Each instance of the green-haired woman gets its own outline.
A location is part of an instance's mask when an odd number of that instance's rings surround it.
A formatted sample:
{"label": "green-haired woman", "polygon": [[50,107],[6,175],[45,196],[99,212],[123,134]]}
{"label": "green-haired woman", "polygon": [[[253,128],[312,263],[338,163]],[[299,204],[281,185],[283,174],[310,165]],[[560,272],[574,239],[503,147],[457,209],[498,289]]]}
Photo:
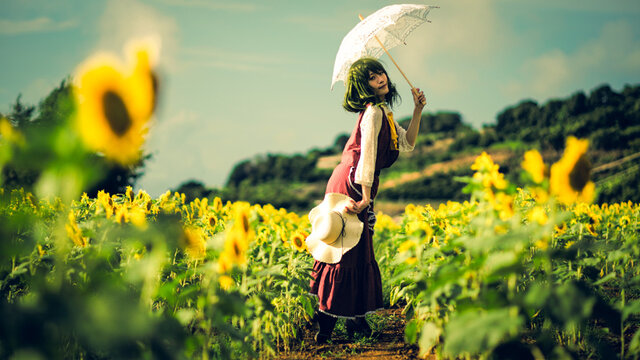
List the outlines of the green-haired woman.
{"label": "green-haired woman", "polygon": [[347,318],[346,326],[350,337],[355,331],[370,336],[371,330],[364,316],[383,307],[381,276],[373,251],[372,239],[375,220],[373,203],[378,187],[380,170],[391,166],[397,158],[400,151],[413,151],[419,129],[422,111],[425,101],[424,93],[418,89],[412,92],[414,104],[413,116],[406,131],[395,121],[389,108],[399,100],[399,95],[380,62],[371,58],[362,58],[355,62],[349,69],[343,106],[347,111],[359,113],[357,124],[345,146],[340,163],[334,170],[326,188],[326,193],[337,193],[347,195],[352,199],[346,210],[357,214],[365,227],[356,246],[343,253],[338,263],[328,263],[316,260],[313,268],[310,293],[318,296],[319,303],[315,318],[321,328],[316,335],[316,342],[323,343],[329,339],[337,318]]}

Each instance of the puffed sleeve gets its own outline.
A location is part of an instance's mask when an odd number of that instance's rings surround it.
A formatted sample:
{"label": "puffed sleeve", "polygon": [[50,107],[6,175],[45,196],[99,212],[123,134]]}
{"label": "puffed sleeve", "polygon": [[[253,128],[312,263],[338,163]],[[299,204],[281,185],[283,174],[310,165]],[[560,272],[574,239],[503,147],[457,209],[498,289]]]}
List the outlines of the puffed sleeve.
{"label": "puffed sleeve", "polygon": [[372,186],[374,179],[376,155],[377,155],[377,139],[381,128],[382,120],[382,111],[379,107],[371,105],[366,109],[360,124],[361,138],[361,152],[355,174],[355,183],[367,186]]}
{"label": "puffed sleeve", "polygon": [[398,136],[398,146],[400,151],[403,152],[410,152],[414,150],[415,145],[410,145],[406,137],[406,131],[403,127],[399,125],[397,121],[393,120],[396,128],[396,132]]}

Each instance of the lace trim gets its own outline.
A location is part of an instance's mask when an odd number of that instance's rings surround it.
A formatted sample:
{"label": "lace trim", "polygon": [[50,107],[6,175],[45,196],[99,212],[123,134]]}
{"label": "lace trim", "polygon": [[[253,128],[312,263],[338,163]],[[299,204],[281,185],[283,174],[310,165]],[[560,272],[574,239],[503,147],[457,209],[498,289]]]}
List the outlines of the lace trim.
{"label": "lace trim", "polygon": [[[353,319],[361,317],[365,317],[365,316],[376,312],[385,308],[381,307],[374,310],[368,311],[364,314],[360,315],[348,316],[336,315],[322,310],[318,308],[317,310],[327,315],[335,318],[344,319],[349,319],[353,320]],[[308,293],[308,295],[311,295],[319,299],[318,294]]]}

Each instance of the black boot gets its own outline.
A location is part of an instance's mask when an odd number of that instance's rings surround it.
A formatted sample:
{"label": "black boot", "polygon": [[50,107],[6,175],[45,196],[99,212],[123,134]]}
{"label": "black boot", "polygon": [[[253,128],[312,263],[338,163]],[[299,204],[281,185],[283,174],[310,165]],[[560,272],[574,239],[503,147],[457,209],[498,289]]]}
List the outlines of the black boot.
{"label": "black boot", "polygon": [[315,336],[315,340],[317,344],[323,344],[327,342],[331,338],[331,334],[336,323],[337,318],[331,316],[323,313],[319,311],[316,311],[314,318],[317,322],[319,326],[319,330]]}
{"label": "black boot", "polygon": [[372,331],[365,317],[357,317],[354,319],[347,319],[345,323],[348,337],[352,339],[355,333],[359,333],[366,337],[371,337]]}

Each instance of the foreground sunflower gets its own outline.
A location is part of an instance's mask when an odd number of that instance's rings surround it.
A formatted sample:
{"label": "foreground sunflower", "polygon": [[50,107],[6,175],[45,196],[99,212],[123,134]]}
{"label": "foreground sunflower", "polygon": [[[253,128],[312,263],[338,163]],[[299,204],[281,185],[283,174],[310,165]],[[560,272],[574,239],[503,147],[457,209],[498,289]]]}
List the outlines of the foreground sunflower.
{"label": "foreground sunflower", "polygon": [[595,184],[589,180],[591,168],[591,165],[586,155],[588,147],[588,140],[580,140],[574,137],[569,137],[566,143],[566,147],[562,158],[557,162],[551,166],[550,175],[550,192],[557,197],[560,202],[566,204],[572,204],[578,202],[591,202],[594,196]]}
{"label": "foreground sunflower", "polygon": [[133,164],[140,158],[149,120],[155,107],[157,82],[149,65],[149,57],[142,48],[138,47],[132,59],[133,63],[125,67],[118,59],[108,54],[97,54],[89,59],[79,67],[74,80],[74,93],[78,107],[77,118],[77,127],[84,142],[90,149],[103,153],[106,157],[123,165]]}

